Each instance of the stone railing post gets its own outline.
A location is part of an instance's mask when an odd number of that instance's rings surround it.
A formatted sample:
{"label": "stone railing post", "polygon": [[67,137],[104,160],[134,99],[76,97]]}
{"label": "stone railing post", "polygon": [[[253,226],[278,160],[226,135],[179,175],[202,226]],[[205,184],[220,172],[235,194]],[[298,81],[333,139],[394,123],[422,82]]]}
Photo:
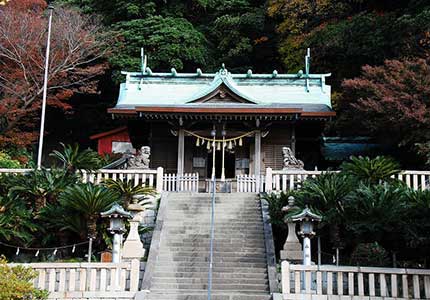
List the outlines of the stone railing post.
{"label": "stone railing post", "polygon": [[163,169],[162,167],[158,167],[157,169],[156,182],[156,190],[159,194],[160,193],[163,191]]}
{"label": "stone railing post", "polygon": [[272,191],[273,181],[273,175],[272,168],[268,167],[270,168],[266,168],[266,172],[265,187],[265,192],[268,193]]}
{"label": "stone railing post", "polygon": [[140,261],[137,259],[132,259],[130,263],[131,263],[130,274],[130,291],[135,292],[133,291],[138,291],[139,284],[140,268]]}
{"label": "stone railing post", "polygon": [[286,296],[290,294],[290,273],[289,275],[290,269],[290,265],[288,261],[285,260],[281,262],[281,281],[283,298],[286,299]]}

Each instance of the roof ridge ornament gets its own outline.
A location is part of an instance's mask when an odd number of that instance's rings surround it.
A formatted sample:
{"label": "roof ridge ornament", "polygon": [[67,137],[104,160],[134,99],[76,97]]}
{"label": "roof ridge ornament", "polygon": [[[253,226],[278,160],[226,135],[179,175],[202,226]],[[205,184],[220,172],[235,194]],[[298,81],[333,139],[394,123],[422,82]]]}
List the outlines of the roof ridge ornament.
{"label": "roof ridge ornament", "polygon": [[141,51],[141,71],[142,75],[146,73],[147,67],[147,57],[148,56],[144,55],[144,49],[142,46]]}
{"label": "roof ridge ornament", "polygon": [[310,65],[311,59],[310,48],[307,48],[307,52],[305,58],[305,73],[306,77],[305,82],[306,88],[306,92],[310,92],[309,87],[309,79]]}
{"label": "roof ridge ornament", "polygon": [[224,75],[224,76],[228,74],[228,70],[227,70],[225,65],[223,62],[220,70],[220,75]]}

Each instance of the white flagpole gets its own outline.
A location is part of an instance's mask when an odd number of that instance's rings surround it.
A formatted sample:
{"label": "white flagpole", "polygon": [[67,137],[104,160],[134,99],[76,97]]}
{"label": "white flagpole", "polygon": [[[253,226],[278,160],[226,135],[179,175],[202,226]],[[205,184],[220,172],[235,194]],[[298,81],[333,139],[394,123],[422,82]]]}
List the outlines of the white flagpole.
{"label": "white flagpole", "polygon": [[44,78],[43,93],[42,106],[41,121],[38,152],[37,163],[37,168],[41,170],[42,164],[43,139],[44,138],[45,116],[46,109],[47,91],[48,76],[49,66],[50,44],[51,34],[51,30],[53,10],[53,6],[48,6],[49,13],[48,30],[47,45],[46,49],[45,66]]}

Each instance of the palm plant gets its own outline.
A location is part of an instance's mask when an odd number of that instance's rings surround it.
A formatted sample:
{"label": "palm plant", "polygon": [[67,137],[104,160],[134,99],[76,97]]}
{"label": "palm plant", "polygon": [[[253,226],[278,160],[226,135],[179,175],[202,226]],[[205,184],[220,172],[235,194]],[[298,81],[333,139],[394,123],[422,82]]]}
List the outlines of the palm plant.
{"label": "palm plant", "polygon": [[75,175],[66,173],[64,170],[54,169],[48,170],[42,169],[32,171],[27,174],[13,177],[10,178],[8,183],[10,187],[8,193],[10,197],[20,197],[24,199],[34,207],[34,211],[37,213],[48,203],[52,203],[56,202],[58,195],[70,185],[76,183],[77,179]]}
{"label": "palm plant", "polygon": [[405,190],[403,185],[396,183],[384,183],[371,186],[361,183],[357,189],[349,196],[346,202],[346,211],[348,215],[347,228],[360,240],[366,242],[378,242],[385,245],[390,244],[388,248],[396,247],[393,243],[399,244],[402,238],[402,233],[407,220],[407,207],[404,198],[404,194]]}
{"label": "palm plant", "polygon": [[401,172],[399,164],[391,158],[382,156],[378,156],[372,159],[368,157],[355,157],[351,157],[349,162],[344,162],[341,166],[342,172],[350,175],[367,184],[376,184],[380,183],[384,181],[389,181],[392,176]]}
{"label": "palm plant", "polygon": [[62,147],[62,151],[55,150],[49,155],[53,157],[63,164],[63,167],[70,173],[75,173],[77,169],[82,169],[87,170],[96,169],[100,167],[101,159],[97,152],[89,149],[80,150],[79,145],[76,143],[72,145],[67,145],[60,143]]}
{"label": "palm plant", "polygon": [[125,208],[129,208],[128,207],[130,203],[135,203],[140,200],[144,199],[148,195],[155,195],[155,190],[150,187],[145,187],[141,185],[135,185],[132,180],[119,180],[107,179],[102,182],[107,188],[116,194],[122,199],[122,203]]}
{"label": "palm plant", "polygon": [[341,245],[340,236],[340,230],[339,226],[344,222],[345,216],[345,201],[347,197],[354,189],[354,181],[350,176],[343,174],[330,172],[326,172],[315,178],[311,178],[305,181],[298,195],[297,205],[300,206],[308,205],[313,210],[317,212],[323,216],[323,225],[329,225],[331,235],[332,243],[337,246]]}
{"label": "palm plant", "polygon": [[100,185],[94,185],[90,183],[85,184],[77,184],[66,189],[60,196],[60,201],[61,205],[78,213],[82,214],[86,222],[88,237],[95,238],[97,234],[97,221],[101,212],[110,208],[112,204],[118,200],[118,195],[112,192],[105,187]]}

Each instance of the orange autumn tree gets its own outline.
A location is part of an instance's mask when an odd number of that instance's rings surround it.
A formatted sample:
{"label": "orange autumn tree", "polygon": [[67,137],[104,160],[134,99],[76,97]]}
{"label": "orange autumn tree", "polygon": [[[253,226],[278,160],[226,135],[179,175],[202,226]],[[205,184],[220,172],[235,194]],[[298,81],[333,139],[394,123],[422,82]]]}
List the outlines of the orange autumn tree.
{"label": "orange autumn tree", "polygon": [[[47,23],[46,2],[42,0],[11,0],[0,7],[0,147],[8,145],[27,146],[37,140],[42,94],[45,55],[47,35]],[[65,111],[73,109],[67,101],[75,93],[95,93],[98,76],[103,74],[107,66],[104,59],[108,46],[108,40],[102,37],[101,27],[93,16],[84,16],[77,11],[67,7],[55,7],[52,26],[47,105],[56,107]]]}

